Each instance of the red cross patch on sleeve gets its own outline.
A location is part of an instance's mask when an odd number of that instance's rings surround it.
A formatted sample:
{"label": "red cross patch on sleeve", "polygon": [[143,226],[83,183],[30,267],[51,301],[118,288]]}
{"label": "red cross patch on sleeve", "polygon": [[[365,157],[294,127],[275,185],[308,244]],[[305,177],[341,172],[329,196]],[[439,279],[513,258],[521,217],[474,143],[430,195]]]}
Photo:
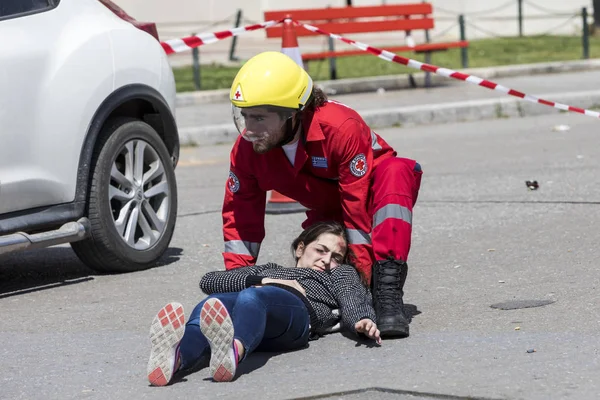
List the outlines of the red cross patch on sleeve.
{"label": "red cross patch on sleeve", "polygon": [[240,184],[239,180],[235,174],[231,171],[230,170],[229,175],[227,182],[228,189],[229,189],[231,193],[235,193],[239,190],[240,186]]}
{"label": "red cross patch on sleeve", "polygon": [[353,175],[357,177],[361,177],[363,176],[367,173],[368,169],[367,161],[365,155],[361,153],[354,157],[350,164],[350,170]]}

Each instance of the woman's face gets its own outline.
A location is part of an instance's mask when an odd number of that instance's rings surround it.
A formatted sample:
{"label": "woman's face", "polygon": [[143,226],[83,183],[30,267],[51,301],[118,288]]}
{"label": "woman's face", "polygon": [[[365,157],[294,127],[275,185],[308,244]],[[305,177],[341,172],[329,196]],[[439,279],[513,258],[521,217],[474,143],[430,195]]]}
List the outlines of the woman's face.
{"label": "woman's face", "polygon": [[298,259],[296,266],[300,268],[309,268],[320,271],[327,271],[334,268],[343,263],[344,258],[346,254],[347,248],[345,240],[340,236],[329,233],[323,233],[314,241],[307,245],[300,243],[295,252]]}

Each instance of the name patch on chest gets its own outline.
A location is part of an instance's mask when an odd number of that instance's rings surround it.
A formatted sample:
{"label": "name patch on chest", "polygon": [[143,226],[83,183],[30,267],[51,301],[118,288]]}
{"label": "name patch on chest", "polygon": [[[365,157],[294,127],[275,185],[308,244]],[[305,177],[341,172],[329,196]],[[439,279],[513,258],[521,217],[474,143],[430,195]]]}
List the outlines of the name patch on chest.
{"label": "name patch on chest", "polygon": [[315,168],[328,168],[328,163],[327,158],[323,157],[312,156],[312,166]]}

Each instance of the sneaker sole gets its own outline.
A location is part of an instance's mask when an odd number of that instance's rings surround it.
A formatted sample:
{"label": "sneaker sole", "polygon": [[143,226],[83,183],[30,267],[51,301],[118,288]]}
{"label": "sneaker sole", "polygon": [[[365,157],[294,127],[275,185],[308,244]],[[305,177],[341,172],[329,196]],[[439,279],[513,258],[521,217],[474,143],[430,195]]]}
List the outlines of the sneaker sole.
{"label": "sneaker sole", "polygon": [[183,307],[180,303],[173,302],[168,304],[160,310],[154,318],[150,330],[151,352],[147,368],[148,380],[152,386],[164,386],[168,384],[173,376],[175,367],[177,347],[183,337],[185,330],[185,319]]}
{"label": "sneaker sole", "polygon": [[200,320],[200,329],[208,341],[211,349],[211,357],[209,367],[209,371],[215,382],[230,382],[235,376],[237,360],[233,349],[234,327],[230,316],[227,310],[221,301],[217,299],[211,298],[206,301],[201,309]]}

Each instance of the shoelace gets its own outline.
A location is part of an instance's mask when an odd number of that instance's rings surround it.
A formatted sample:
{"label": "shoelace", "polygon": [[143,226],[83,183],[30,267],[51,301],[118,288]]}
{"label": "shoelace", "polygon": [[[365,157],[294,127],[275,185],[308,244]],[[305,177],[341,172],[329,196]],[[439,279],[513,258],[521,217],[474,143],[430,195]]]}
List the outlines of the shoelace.
{"label": "shoelace", "polygon": [[395,307],[400,299],[400,295],[401,289],[400,285],[401,277],[401,272],[400,268],[395,268],[391,267],[387,268],[384,267],[380,269],[380,275],[376,283],[376,294],[378,302],[384,309],[388,307]]}

